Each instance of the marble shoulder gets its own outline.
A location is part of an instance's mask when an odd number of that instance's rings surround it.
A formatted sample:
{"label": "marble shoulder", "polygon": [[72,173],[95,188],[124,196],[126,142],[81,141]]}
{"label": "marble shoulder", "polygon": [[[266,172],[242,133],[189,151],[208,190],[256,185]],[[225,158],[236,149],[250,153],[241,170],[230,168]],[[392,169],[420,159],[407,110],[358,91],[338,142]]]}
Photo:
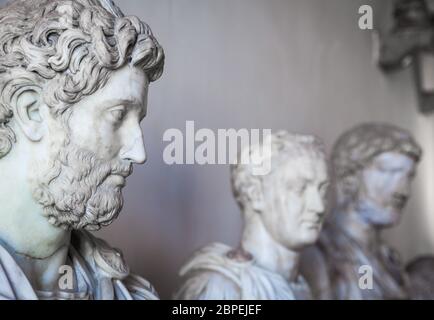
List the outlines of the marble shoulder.
{"label": "marble shoulder", "polygon": [[191,272],[204,271],[213,271],[220,272],[229,269],[235,268],[239,269],[249,265],[249,263],[236,262],[229,258],[227,254],[233,249],[225,244],[217,243],[213,243],[196,251],[193,255],[181,269],[180,272],[180,276],[185,276]]}
{"label": "marble shoulder", "polygon": [[96,237],[89,232],[80,230],[81,231],[73,231],[71,242],[74,248],[85,260],[92,269],[98,269],[98,271],[102,271],[107,276],[114,279],[125,279],[130,273],[129,268],[125,261],[121,251],[112,247],[105,241]]}
{"label": "marble shoulder", "polygon": [[220,273],[213,271],[202,270],[201,272],[194,273],[185,278],[183,284],[175,294],[174,299],[181,300],[238,300],[241,298],[240,287],[238,284]]}
{"label": "marble shoulder", "polygon": [[130,294],[134,300],[160,300],[157,292],[150,282],[143,278],[135,274],[130,273],[129,276],[122,281],[123,284],[127,289]]}
{"label": "marble shoulder", "polygon": [[135,274],[131,273],[129,268],[120,250],[112,247],[105,241],[96,237],[87,231],[74,231],[72,238],[72,244],[74,248],[86,262],[89,267],[96,273],[112,279],[115,283],[115,287],[120,288],[121,293],[125,288],[128,292],[123,296],[132,296],[133,299],[143,300],[152,300],[159,299],[158,295],[156,291],[149,281]]}
{"label": "marble shoulder", "polygon": [[227,254],[233,249],[226,245],[219,243],[213,243],[195,252],[191,258],[187,262],[180,270],[180,275],[183,279],[183,284],[175,296],[176,298],[188,300],[193,299],[214,299],[218,300],[223,299],[239,299],[241,281],[240,276],[244,268],[250,266],[250,262],[238,262],[228,258]]}

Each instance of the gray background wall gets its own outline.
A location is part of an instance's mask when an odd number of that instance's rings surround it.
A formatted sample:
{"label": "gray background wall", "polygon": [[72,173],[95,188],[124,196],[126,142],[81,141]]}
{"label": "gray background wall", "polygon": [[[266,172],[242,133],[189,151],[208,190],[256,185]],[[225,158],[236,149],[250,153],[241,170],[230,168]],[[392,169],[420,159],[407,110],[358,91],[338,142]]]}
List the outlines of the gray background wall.
{"label": "gray background wall", "polygon": [[164,298],[169,298],[177,283],[177,271],[186,258],[197,248],[212,241],[221,241],[235,246],[239,238],[241,223],[237,207],[231,195],[228,166],[165,165],[162,159],[163,148],[167,145],[162,140],[163,132],[170,127],[184,130],[186,120],[194,120],[198,128],[270,128],[317,134],[330,146],[342,131],[362,121],[387,121],[411,130],[426,152],[414,184],[413,195],[400,226],[389,232],[387,236],[390,242],[400,250],[405,260],[422,253],[434,253],[434,164],[433,117],[418,114],[412,73],[410,69],[387,76],[378,70],[372,59],[371,32],[358,29],[358,7],[363,4],[372,4],[377,27],[385,23],[389,0],[136,0],[117,1],[125,13],[137,15],[149,24],[166,51],[167,61],[164,77],[150,88],[149,113],[143,123],[149,162],[136,168],[125,189],[125,204],[123,212],[116,222],[98,233],[112,244],[122,249],[133,270],[149,279]]}

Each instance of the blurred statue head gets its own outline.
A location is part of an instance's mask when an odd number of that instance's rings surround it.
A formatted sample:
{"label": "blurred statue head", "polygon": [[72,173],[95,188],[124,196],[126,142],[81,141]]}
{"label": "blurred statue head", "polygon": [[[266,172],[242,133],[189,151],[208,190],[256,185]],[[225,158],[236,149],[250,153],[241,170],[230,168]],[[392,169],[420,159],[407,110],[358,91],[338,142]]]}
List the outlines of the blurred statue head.
{"label": "blurred statue head", "polygon": [[338,208],[354,207],[362,219],[368,224],[379,227],[386,227],[396,224],[399,220],[402,211],[410,195],[410,186],[416,170],[416,166],[421,157],[421,149],[410,134],[406,131],[391,125],[378,123],[370,123],[357,126],[346,132],[339,138],[334,147],[332,154],[332,165],[335,179],[337,202]]}
{"label": "blurred statue head", "polygon": [[[97,229],[110,223],[118,214],[122,206],[121,190],[125,183],[125,179],[132,171],[132,164],[146,161],[141,130],[139,123],[146,113],[148,84],[162,75],[164,60],[164,53],[148,26],[136,17],[126,16],[109,0],[16,0],[0,10],[0,167],[16,168],[16,178],[24,176],[23,194],[29,192],[37,204],[43,207],[43,213],[53,225],[67,229],[76,228]],[[0,184],[1,192],[8,192],[7,181]]]}
{"label": "blurred statue head", "polygon": [[[328,185],[328,175],[323,144],[316,137],[303,135],[291,134],[283,131],[264,137],[263,144],[270,144],[267,148],[257,145],[247,148],[242,152],[249,152],[251,157],[271,162],[271,171],[265,175],[253,175],[253,165],[247,164],[237,164],[231,166],[231,178],[234,195],[244,215],[245,224],[249,223],[252,215],[258,215],[266,229],[275,241],[290,249],[298,249],[316,241],[321,230],[325,211],[325,196]],[[270,152],[260,152],[266,149]]]}
{"label": "blurred statue head", "polygon": [[394,16],[396,23],[395,29],[400,30],[404,30],[410,28],[424,28],[431,27],[431,14],[428,6],[425,0],[397,0],[395,4]]}

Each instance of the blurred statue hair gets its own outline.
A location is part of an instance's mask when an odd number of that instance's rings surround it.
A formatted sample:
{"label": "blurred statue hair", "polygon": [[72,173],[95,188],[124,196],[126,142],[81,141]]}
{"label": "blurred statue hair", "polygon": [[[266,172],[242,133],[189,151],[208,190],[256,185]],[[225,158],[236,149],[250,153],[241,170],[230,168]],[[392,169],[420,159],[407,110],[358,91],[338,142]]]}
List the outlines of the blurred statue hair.
{"label": "blurred statue hair", "polygon": [[[251,191],[252,185],[262,184],[263,179],[268,179],[278,173],[279,169],[284,164],[290,163],[301,158],[316,159],[325,161],[325,148],[323,142],[315,136],[310,135],[293,134],[283,130],[266,136],[261,143],[251,146],[247,146],[240,153],[247,153],[252,158],[256,159],[254,164],[250,163],[244,164],[240,162],[231,165],[231,181],[233,193],[236,200],[242,210],[247,202],[251,201],[253,196]],[[259,164],[257,162],[271,161],[271,171],[265,175],[255,175],[253,172],[254,166]],[[263,148],[263,144],[268,144],[268,148]]]}
{"label": "blurred statue hair", "polygon": [[347,131],[339,137],[333,148],[331,158],[331,162],[337,196],[337,206],[345,205],[352,200],[358,189],[356,181],[358,172],[368,166],[375,157],[387,152],[397,152],[405,155],[413,159],[417,162],[421,159],[422,153],[421,147],[417,143],[408,131],[389,124],[381,123],[363,123]]}

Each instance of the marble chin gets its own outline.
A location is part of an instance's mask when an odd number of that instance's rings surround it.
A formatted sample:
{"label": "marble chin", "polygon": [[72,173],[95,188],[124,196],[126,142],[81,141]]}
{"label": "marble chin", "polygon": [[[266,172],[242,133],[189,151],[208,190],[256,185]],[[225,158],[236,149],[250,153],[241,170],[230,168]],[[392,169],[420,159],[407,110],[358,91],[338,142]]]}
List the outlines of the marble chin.
{"label": "marble chin", "polygon": [[364,199],[357,204],[357,210],[364,221],[369,224],[377,228],[383,229],[384,228],[389,228],[398,225],[401,219],[404,205],[400,206],[396,206],[392,204],[388,205],[381,206],[370,200]]}
{"label": "marble chin", "polygon": [[43,213],[53,225],[67,230],[76,229],[97,230],[113,222],[122,208],[123,202],[122,189],[125,185],[125,181],[132,171],[131,163],[122,163],[118,161],[105,161],[98,159],[94,152],[79,147],[68,141],[57,152],[57,154],[46,168],[42,169],[31,182],[32,193],[36,201],[43,206]]}
{"label": "marble chin", "polygon": [[302,248],[306,246],[314,244],[318,239],[320,235],[322,228],[322,223],[307,222],[301,227],[303,227],[301,231],[300,242],[303,244],[299,246]]}

